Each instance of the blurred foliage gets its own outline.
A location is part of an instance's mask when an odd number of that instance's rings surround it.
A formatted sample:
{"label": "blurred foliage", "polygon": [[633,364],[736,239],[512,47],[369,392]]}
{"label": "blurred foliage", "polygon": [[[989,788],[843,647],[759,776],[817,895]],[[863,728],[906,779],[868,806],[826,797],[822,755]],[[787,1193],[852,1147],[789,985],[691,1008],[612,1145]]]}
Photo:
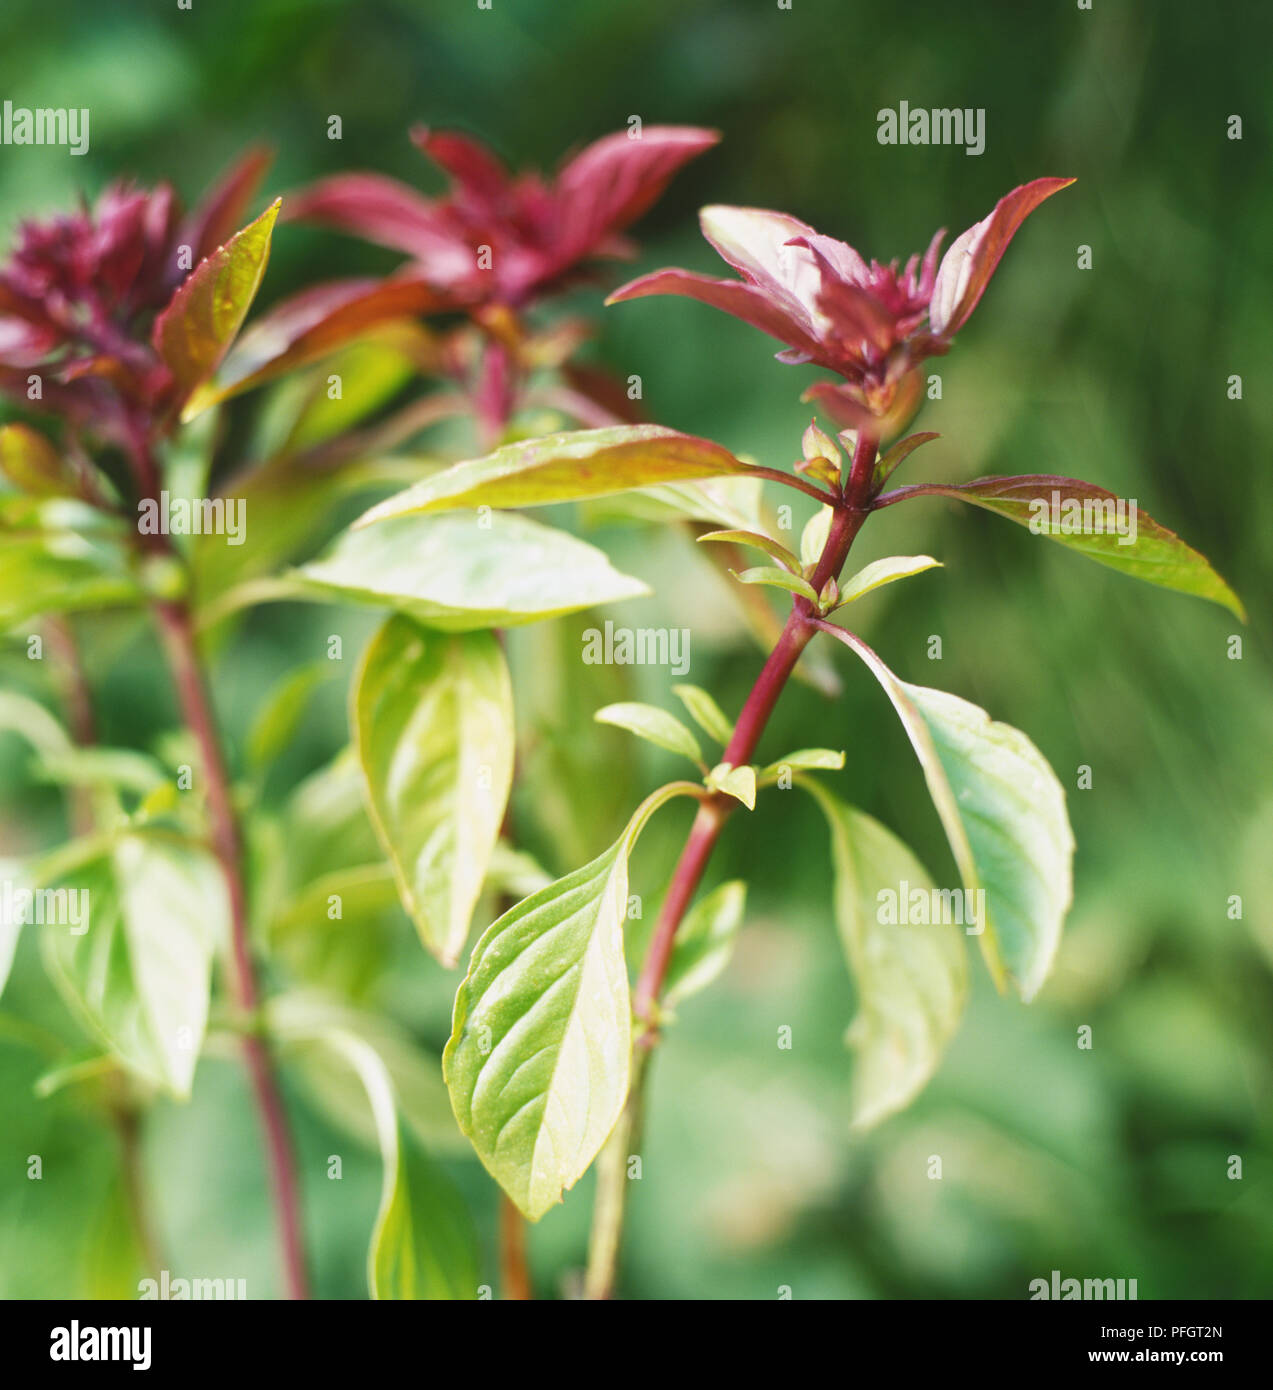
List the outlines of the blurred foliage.
{"label": "blurred foliage", "polygon": [[[515,162],[549,166],[566,148],[641,118],[718,126],[725,142],[679,178],[640,230],[639,266],[717,267],[694,228],[693,209],[712,200],[782,208],[885,259],[921,248],[940,222],[959,232],[1013,185],[1045,173],[1080,181],[1029,223],[941,374],[944,392],[919,421],[944,436],[909,463],[900,481],[1048,470],[1084,477],[1128,495],[1210,557],[1252,610],[1241,660],[1228,659],[1233,620],[1219,609],[1130,582],[988,516],[929,499],[873,520],[855,558],[929,551],[947,568],[863,601],[862,633],[902,677],[952,689],[1031,734],[1067,784],[1078,849],[1075,905],[1055,975],[1032,1008],[995,998],[983,978],[948,1062],[912,1109],[864,1137],[848,1132],[844,1029],[854,1005],[832,926],[824,825],[807,799],[775,792],[732,822],[709,881],[743,876],[752,884],[741,945],[724,979],[689,1006],[655,1062],[643,1179],[633,1199],[624,1291],[635,1297],[903,1296],[1023,1298],[1034,1276],[1137,1277],[1142,1297],[1267,1296],[1273,1275],[1273,732],[1266,597],[1273,496],[1265,475],[1273,431],[1269,150],[1273,127],[1266,58],[1273,29],[1266,6],[1170,3],[873,5],[822,0],[660,0],[419,4],[417,0],[196,0],[192,11],[107,0],[6,0],[0,24],[0,90],[16,103],[90,107],[92,150],[0,149],[0,232],[126,173],[173,180],[189,200],[248,141],[277,147],[270,192],[360,165],[432,186],[405,133],[412,120],[470,128]],[[113,1138],[76,1086],[37,1101],[32,1082],[62,1051],[84,1046],[42,976],[31,931],[25,934],[0,1022],[0,1295],[47,1296],[131,1288]],[[556,873],[607,845],[639,793],[671,770],[672,760],[588,723],[590,708],[625,697],[673,706],[666,671],[574,666],[571,621],[509,638],[527,758],[515,812],[526,844]],[[643,377],[649,415],[784,467],[799,451],[804,371],[777,366],[755,332],[696,304],[660,299],[600,311],[596,290],[577,291],[571,305],[599,318],[596,360]],[[175,1273],[245,1277],[253,1297],[278,1288],[258,1139],[239,1067],[205,1057],[188,1108],[161,1101],[143,1137],[161,1251]],[[818,742],[848,749],[836,789],[907,838],[939,878],[951,865],[911,751],[873,679],[844,661],[840,702],[793,685],[761,752]],[[709,563],[682,535],[611,523],[589,537],[659,592],[621,609],[631,625],[693,626],[694,679],[736,714],[760,659]],[[378,1196],[378,1161],[306,1103],[297,1076],[293,1096],[320,1292],[361,1297],[365,1241]],[[216,651],[216,696],[242,772],[250,723],[272,685],[343,635],[348,671],[371,628],[347,609],[263,608]],[[176,718],[151,633],[140,619],[86,619],[103,742],[147,748]],[[426,957],[401,917],[370,999],[435,1052],[446,1038],[454,979]],[[388,269],[394,258],[333,234],[283,227],[259,307],[319,276]],[[28,780],[26,748],[0,735],[0,840],[11,855],[62,834],[60,795]],[[986,152],[877,145],[875,111],[900,103],[986,108]],[[319,685],[268,792],[281,817],[293,785],[345,742],[344,678]],[[590,1180],[531,1234],[532,1263],[543,1291],[559,1290],[583,1258]],[[637,859],[635,882],[654,898],[688,813],[673,809],[653,825]],[[494,1283],[495,1190],[476,1163],[450,1152],[444,1162],[476,1210]],[[3,684],[51,699],[18,642],[0,648]],[[555,646],[590,686],[555,686]],[[345,1157],[342,1182],[327,1181],[328,1154]],[[343,117],[342,142],[326,139],[328,115]],[[585,776],[577,795],[559,780],[572,767]]]}

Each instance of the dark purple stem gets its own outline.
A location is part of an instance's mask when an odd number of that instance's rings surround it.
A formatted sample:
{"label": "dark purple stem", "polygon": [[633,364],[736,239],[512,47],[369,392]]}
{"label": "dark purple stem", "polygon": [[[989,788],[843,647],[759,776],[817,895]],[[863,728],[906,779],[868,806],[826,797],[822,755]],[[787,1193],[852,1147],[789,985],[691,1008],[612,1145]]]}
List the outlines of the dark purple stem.
{"label": "dark purple stem", "polygon": [[[234,998],[255,1029],[260,1000],[250,948],[242,841],[229,778],[198,652],[190,610],[184,602],[155,601],[154,610],[183,717],[198,744],[206,780],[212,845],[226,882],[231,911],[233,968],[230,973]],[[243,1038],[244,1055],[266,1142],[266,1154],[274,1194],[288,1297],[296,1300],[310,1297],[294,1150],[280,1091],[266,1041],[252,1030]],[[146,432],[140,426],[134,429],[131,456],[140,496],[155,499],[160,485],[159,470]],[[166,535],[144,537],[149,549],[159,553],[174,553]]]}
{"label": "dark purple stem", "polygon": [[485,341],[474,397],[474,409],[484,447],[494,450],[514,410],[519,387],[519,374],[509,349],[504,343],[489,336]]}
{"label": "dark purple stem", "polygon": [[[231,787],[199,659],[189,610],[184,604],[161,602],[154,607],[185,722],[197,740],[207,784],[207,796],[213,848],[226,880],[231,909],[233,962],[232,985],[237,1005],[254,1023],[260,1000],[251,954],[244,878],[242,842],[232,798]],[[309,1291],[294,1150],[279,1088],[265,1039],[250,1030],[243,1038],[244,1053],[266,1141],[268,1161],[275,1198],[288,1296],[293,1299],[308,1299]]]}

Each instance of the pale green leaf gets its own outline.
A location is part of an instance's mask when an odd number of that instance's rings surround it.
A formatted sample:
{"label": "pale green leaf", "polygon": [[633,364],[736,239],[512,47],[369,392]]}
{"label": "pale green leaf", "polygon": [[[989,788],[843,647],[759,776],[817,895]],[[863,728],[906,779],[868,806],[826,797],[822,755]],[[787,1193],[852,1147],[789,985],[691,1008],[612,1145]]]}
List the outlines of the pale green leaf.
{"label": "pale green leaf", "polygon": [[258,772],[273,762],[296,735],[312,695],[328,674],[327,663],[313,662],[299,667],[280,680],[264,701],[250,729],[247,744],[247,761]]}
{"label": "pale green leaf", "polygon": [[66,874],[55,887],[81,891],[72,901],[88,907],[83,921],[42,926],[42,942],[53,978],[77,1013],[129,1069],[180,1098],[188,1097],[207,1021],[213,954],[229,937],[229,904],[222,869],[209,853],[190,844],[156,834],[123,836],[107,853]]}
{"label": "pale green leaf", "polygon": [[0,630],[45,614],[84,611],[135,603],[142,598],[142,590],[133,573],[130,558],[121,539],[107,531],[85,534],[68,531],[51,530],[33,534],[0,532]]}
{"label": "pale green leaf", "polygon": [[270,1028],[281,1036],[301,1039],[300,1045],[289,1048],[285,1059],[319,1109],[335,1124],[365,1145],[378,1147],[378,1129],[360,1073],[343,1054],[310,1045],[334,1028],[353,1034],[373,1048],[390,1078],[400,1121],[429,1153],[450,1156],[470,1154],[468,1142],[457,1126],[443,1078],[438,1054],[421,1046],[399,1024],[377,1012],[350,1006],[338,997],[312,990],[274,996],[269,1005]]}
{"label": "pale green leaf", "polygon": [[784,768],[794,770],[842,770],[845,763],[845,752],[823,748],[808,748],[793,751],[765,767],[759,775],[761,783],[772,782],[780,776]]}
{"label": "pale green leaf", "polygon": [[908,1105],[931,1078],[959,1025],[968,993],[967,957],[956,926],[942,921],[919,925],[880,921],[881,894],[932,893],[934,884],[910,850],[879,822],[841,801],[810,778],[799,781],[817,800],[829,822],[835,875],[835,915],[841,942],[856,985],[859,1009],[846,1037],[857,1057],[853,1078],[853,1124],[864,1129]]}
{"label": "pale green leaf", "polygon": [[502,893],[519,901],[551,883],[552,877],[529,853],[515,848],[501,839],[494,849],[487,872],[486,887],[488,891]]}
{"label": "pale green leaf", "polygon": [[763,479],[742,475],[709,478],[693,482],[676,483],[640,489],[588,501],[585,505],[588,518],[595,522],[634,519],[660,522],[681,519],[710,523],[722,528],[764,532],[770,529],[763,502]]}
{"label": "pale green leaf", "polygon": [[85,746],[42,753],[31,771],[34,779],[62,785],[92,787],[105,787],[131,791],[145,797],[170,780],[162,766],[149,755],[132,749]]}
{"label": "pale green leaf", "polygon": [[714,542],[745,546],[759,550],[777,561],[779,565],[794,573],[800,573],[800,563],[787,547],[765,535],[747,530],[719,530],[705,533],[696,538],[699,543]]}
{"label": "pale green leaf", "polygon": [[[347,999],[360,999],[373,992],[381,982],[394,943],[406,926],[406,915],[391,865],[381,862],[338,868],[311,880],[274,913],[270,926],[270,945],[291,975],[311,986],[325,988]],[[279,851],[287,852],[283,841]]]}
{"label": "pale green leaf", "polygon": [[506,664],[497,639],[490,633],[438,634],[398,615],[387,622],[369,645],[356,681],[352,712],[356,743],[374,823],[392,863],[402,896],[426,947],[450,966],[462,950],[504,814],[512,779],[514,744],[512,696]]}
{"label": "pale green leaf", "polygon": [[892,556],[873,561],[861,569],[842,585],[838,607],[859,598],[877,588],[935,567],[941,567],[941,563],[926,555],[913,556]]}
{"label": "pale green leaf", "polygon": [[672,686],[673,693],[680,699],[695,722],[711,737],[723,746],[729,743],[733,734],[733,727],[713,697],[700,687],[685,683]]}
{"label": "pale green leaf", "polygon": [[800,557],[804,566],[815,566],[822,554],[828,540],[833,514],[831,507],[824,505],[816,511],[802,531],[800,547]]}
{"label": "pale green leaf", "polygon": [[757,779],[755,769],[748,765],[733,767],[727,763],[721,763],[711,770],[707,779],[707,784],[710,789],[722,792],[734,797],[745,805],[750,810],[754,810],[757,790]]}
{"label": "pale green leaf", "polygon": [[730,570],[742,584],[756,584],[779,588],[806,598],[817,607],[818,595],[809,582],[800,576],[776,567],[756,567],[740,572]]}
{"label": "pale green leaf", "polygon": [[73,745],[69,735],[57,718],[38,702],[15,691],[0,690],[0,732],[9,731],[19,734],[37,751],[47,756],[63,753],[71,749]]}
{"label": "pale green leaf", "polygon": [[1025,735],[1008,725],[992,721],[983,709],[948,693],[900,681],[865,643],[847,632],[842,635],[877,677],[893,704],[914,747],[967,890],[985,889],[987,922],[979,943],[997,985],[1009,979],[1023,999],[1031,1000],[1049,974],[1072,895],[1073,838],[1066,811],[1064,791],[1045,758]]}
{"label": "pale green leaf", "polygon": [[613,569],[602,552],[566,533],[516,515],[493,513],[399,518],[370,529],[344,532],[325,555],[296,571],[299,581],[321,596],[403,611],[428,626],[451,632],[514,626],[648,593],[646,585]]}
{"label": "pale green leaf", "polygon": [[606,706],[596,712],[594,717],[597,722],[624,729],[668,751],[685,757],[701,766],[702,762],[701,748],[692,732],[675,717],[659,708],[638,702],[621,702]]}

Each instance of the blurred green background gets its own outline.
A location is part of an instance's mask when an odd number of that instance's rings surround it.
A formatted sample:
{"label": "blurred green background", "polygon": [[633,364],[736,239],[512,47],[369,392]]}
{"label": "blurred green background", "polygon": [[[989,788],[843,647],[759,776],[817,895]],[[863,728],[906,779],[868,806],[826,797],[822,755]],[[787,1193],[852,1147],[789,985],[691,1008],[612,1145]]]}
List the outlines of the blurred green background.
{"label": "blurred green background", "polygon": [[[947,567],[864,603],[861,632],[902,677],[955,691],[1031,734],[1065,782],[1078,845],[1075,904],[1054,975],[1033,1007],[995,997],[980,968],[965,1024],[940,1073],[912,1108],[864,1137],[848,1131],[846,1027],[854,1002],[830,918],[825,827],[807,799],[778,791],[732,824],[710,875],[750,880],[749,923],[727,976],[686,1008],[654,1065],[645,1176],[634,1192],[623,1291],[635,1297],[878,1297],[1025,1298],[1032,1277],[1137,1277],[1141,1297],[1266,1296],[1273,1290],[1273,727],[1265,598],[1273,514],[1269,228],[1273,227],[1267,6],[1171,3],[877,5],[774,0],[476,1],[196,0],[192,11],[98,0],[6,0],[0,23],[0,93],[19,104],[89,106],[92,153],[0,148],[0,236],[123,173],[173,180],[189,201],[249,141],[276,147],[270,195],[322,174],[366,166],[436,188],[405,133],[415,119],[485,136],[513,163],[550,167],[564,150],[641,118],[717,126],[724,143],[680,176],[639,232],[641,270],[668,263],[716,272],[692,213],[714,200],[782,208],[884,260],[923,248],[938,224],[957,234],[1012,186],[1045,173],[1079,178],[1028,222],[953,354],[933,364],[944,386],[918,423],[943,435],[906,466],[904,481],[1051,470],[1118,490],[1208,555],[1252,610],[1240,660],[1229,659],[1234,620],[1221,609],[1127,580],[990,517],[932,499],[889,510],[869,525],[856,556],[932,552]],[[70,1091],[36,1101],[34,1028],[75,1042],[28,931],[0,1008],[0,1295],[57,1297],[110,1287],[122,1260],[113,1216],[114,1140]],[[601,850],[637,798],[674,769],[586,720],[617,692],[671,705],[666,671],[577,667],[578,623],[512,639],[521,717],[546,749],[518,796],[518,827],[555,873]],[[809,415],[796,398],[812,374],[774,364],[768,340],[700,305],[661,299],[611,308],[585,290],[570,305],[599,318],[596,360],[643,378],[650,416],[786,467]],[[167,1266],[176,1274],[247,1278],[252,1297],[276,1292],[274,1250],[254,1121],[237,1064],[205,1058],[190,1106],[159,1105],[143,1137]],[[845,691],[836,703],[801,685],[784,698],[761,754],[819,742],[849,750],[836,789],[910,840],[941,883],[954,872],[909,746],[870,676],[840,661]],[[735,714],[760,663],[717,574],[683,537],[611,524],[592,537],[660,594],[606,615],[631,624],[693,627],[692,678]],[[269,789],[275,804],[342,745],[345,683],[369,624],[346,610],[261,611],[216,658],[217,700],[238,740],[270,684],[342,632],[347,654]],[[359,1298],[379,1164],[293,1091],[320,1293]],[[175,716],[148,629],[104,619],[87,622],[104,741],[146,746]],[[453,983],[395,918],[369,998],[436,1052],[447,1035]],[[287,226],[278,233],[262,305],[319,276],[388,269],[397,259],[337,235]],[[0,735],[0,842],[18,854],[60,834],[60,796],[29,781],[25,746]],[[986,152],[877,145],[876,110],[915,105],[985,107]],[[560,1291],[583,1260],[591,1179],[532,1232],[531,1257],[541,1293]],[[637,881],[653,901],[683,833],[684,812],[668,811],[642,844]],[[493,1284],[494,1188],[460,1149],[444,1160],[474,1204]],[[3,683],[44,695],[18,641],[0,647]],[[325,1180],[328,1154],[346,1157],[343,1182]],[[552,772],[570,762],[584,782],[569,789]],[[43,1180],[26,1179],[29,1154],[44,1156]],[[343,117],[342,142],[325,138],[330,114]],[[557,672],[592,683],[565,696]]]}

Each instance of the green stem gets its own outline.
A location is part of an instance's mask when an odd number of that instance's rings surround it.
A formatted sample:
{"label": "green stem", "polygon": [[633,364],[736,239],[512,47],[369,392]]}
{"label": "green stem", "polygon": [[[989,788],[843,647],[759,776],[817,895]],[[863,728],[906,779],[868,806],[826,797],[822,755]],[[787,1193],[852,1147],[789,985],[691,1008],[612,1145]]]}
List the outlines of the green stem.
{"label": "green stem", "polygon": [[643,1130],[645,1090],[652,1055],[648,1048],[639,1045],[634,1048],[629,1094],[621,1116],[596,1163],[596,1190],[583,1295],[588,1300],[605,1300],[611,1298],[616,1280],[623,1233],[630,1162],[640,1151]]}

